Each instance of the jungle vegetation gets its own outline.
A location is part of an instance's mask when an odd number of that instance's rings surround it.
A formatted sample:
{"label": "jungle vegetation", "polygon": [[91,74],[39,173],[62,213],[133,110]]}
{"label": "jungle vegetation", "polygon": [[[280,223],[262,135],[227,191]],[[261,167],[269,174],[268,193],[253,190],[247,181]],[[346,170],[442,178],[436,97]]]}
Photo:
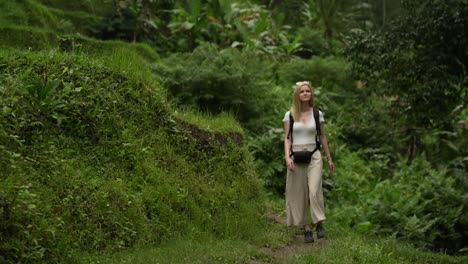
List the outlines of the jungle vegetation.
{"label": "jungle vegetation", "polygon": [[[0,0],[0,248],[0,263],[80,263],[82,254],[115,254],[129,249],[155,247],[178,239],[202,237],[210,241],[242,241],[234,243],[248,253],[220,257],[219,263],[243,263],[263,257],[248,245],[267,245],[283,242],[287,232],[265,219],[271,200],[282,202],[286,170],[283,159],[282,118],[290,106],[291,88],[296,81],[308,80],[313,84],[317,107],[325,113],[327,132],[337,172],[324,177],[326,207],[333,226],[344,234],[396,239],[416,249],[454,255],[443,260],[455,263],[466,259],[468,235],[468,149],[467,30],[468,6],[466,0],[287,0],[96,0],[76,1],[54,0]],[[391,256],[384,248],[353,257],[357,263]],[[407,257],[408,263],[419,257]],[[416,261],[426,262],[426,256]]]}

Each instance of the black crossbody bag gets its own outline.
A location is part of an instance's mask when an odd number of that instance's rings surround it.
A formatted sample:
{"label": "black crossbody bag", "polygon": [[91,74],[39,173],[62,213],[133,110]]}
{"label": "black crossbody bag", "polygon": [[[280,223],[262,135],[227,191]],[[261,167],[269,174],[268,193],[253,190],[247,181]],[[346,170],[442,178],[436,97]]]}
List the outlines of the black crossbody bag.
{"label": "black crossbody bag", "polygon": [[314,108],[313,111],[317,131],[315,140],[316,142],[316,147],[314,150],[310,151],[298,151],[294,152],[292,147],[293,143],[293,132],[292,134],[293,129],[294,121],[293,117],[291,113],[289,114],[290,124],[289,130],[287,138],[291,138],[290,151],[290,157],[292,157],[295,163],[300,164],[309,164],[311,160],[312,155],[321,148],[320,143],[320,137],[321,133],[319,117],[319,110]]}

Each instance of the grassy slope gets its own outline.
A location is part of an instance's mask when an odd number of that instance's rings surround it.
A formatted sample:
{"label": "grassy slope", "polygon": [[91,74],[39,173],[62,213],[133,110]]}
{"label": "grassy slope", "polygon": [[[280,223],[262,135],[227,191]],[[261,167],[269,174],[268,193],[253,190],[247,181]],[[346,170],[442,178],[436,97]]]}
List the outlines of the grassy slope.
{"label": "grassy slope", "polygon": [[[237,131],[226,133],[227,128],[219,127],[220,132],[203,130],[172,114],[157,87],[138,78],[138,74],[128,74],[114,70],[98,60],[90,60],[86,57],[55,52],[22,52],[13,50],[0,53],[2,111],[0,126],[2,185],[2,244],[4,256],[14,257],[16,250],[28,255],[31,260],[45,256],[60,259],[66,257],[61,255],[72,249],[110,251],[142,243],[158,243],[171,237],[193,231],[211,233],[220,237],[249,237],[249,231],[254,232],[259,219],[261,190],[250,157],[243,144],[243,135],[237,125]],[[220,124],[215,117],[214,122],[203,120],[206,127],[215,127]],[[31,240],[39,245],[32,249]],[[73,237],[80,237],[76,242]],[[137,69],[126,69],[130,72]]]}
{"label": "grassy slope", "polygon": [[[0,262],[56,262],[70,261],[75,252],[110,252],[129,247],[154,245],[168,240],[193,234],[201,234],[215,238],[249,239],[261,227],[262,191],[244,142],[244,135],[238,124],[230,116],[206,117],[190,112],[175,113],[165,101],[164,91],[153,80],[148,70],[150,62],[158,57],[148,46],[114,41],[99,41],[78,35],[63,33],[47,26],[61,20],[62,12],[42,6],[37,1],[27,0],[23,5],[1,1],[2,7],[17,12],[18,16],[2,13],[0,26],[2,49],[0,53],[0,169],[2,173],[0,188]],[[24,19],[27,23],[15,23]]]}

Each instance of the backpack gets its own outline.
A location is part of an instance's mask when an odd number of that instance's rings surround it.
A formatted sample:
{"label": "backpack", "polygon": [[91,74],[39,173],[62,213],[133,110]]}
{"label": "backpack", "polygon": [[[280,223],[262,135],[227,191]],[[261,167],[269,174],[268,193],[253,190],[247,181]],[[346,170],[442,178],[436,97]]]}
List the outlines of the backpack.
{"label": "backpack", "polygon": [[[316,131],[317,131],[315,140],[316,142],[316,148],[310,153],[310,157],[311,156],[317,151],[321,149],[320,139],[321,131],[319,116],[319,110],[315,108],[313,108],[313,113],[316,126]],[[294,154],[292,146],[293,140],[293,132],[292,134],[293,128],[294,120],[292,115],[290,111],[289,116],[290,124],[287,139],[291,138],[290,151],[290,156],[291,158]]]}

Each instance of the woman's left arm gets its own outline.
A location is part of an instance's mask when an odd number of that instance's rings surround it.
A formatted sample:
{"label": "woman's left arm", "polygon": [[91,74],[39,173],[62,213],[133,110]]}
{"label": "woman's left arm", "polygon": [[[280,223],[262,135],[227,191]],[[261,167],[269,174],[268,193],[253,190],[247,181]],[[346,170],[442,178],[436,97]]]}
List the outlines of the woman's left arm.
{"label": "woman's left arm", "polygon": [[328,171],[329,173],[333,173],[335,169],[334,164],[332,160],[330,151],[325,133],[324,124],[323,122],[320,122],[321,131],[320,140],[321,144],[323,147],[324,152],[325,152],[328,163],[329,170]]}

